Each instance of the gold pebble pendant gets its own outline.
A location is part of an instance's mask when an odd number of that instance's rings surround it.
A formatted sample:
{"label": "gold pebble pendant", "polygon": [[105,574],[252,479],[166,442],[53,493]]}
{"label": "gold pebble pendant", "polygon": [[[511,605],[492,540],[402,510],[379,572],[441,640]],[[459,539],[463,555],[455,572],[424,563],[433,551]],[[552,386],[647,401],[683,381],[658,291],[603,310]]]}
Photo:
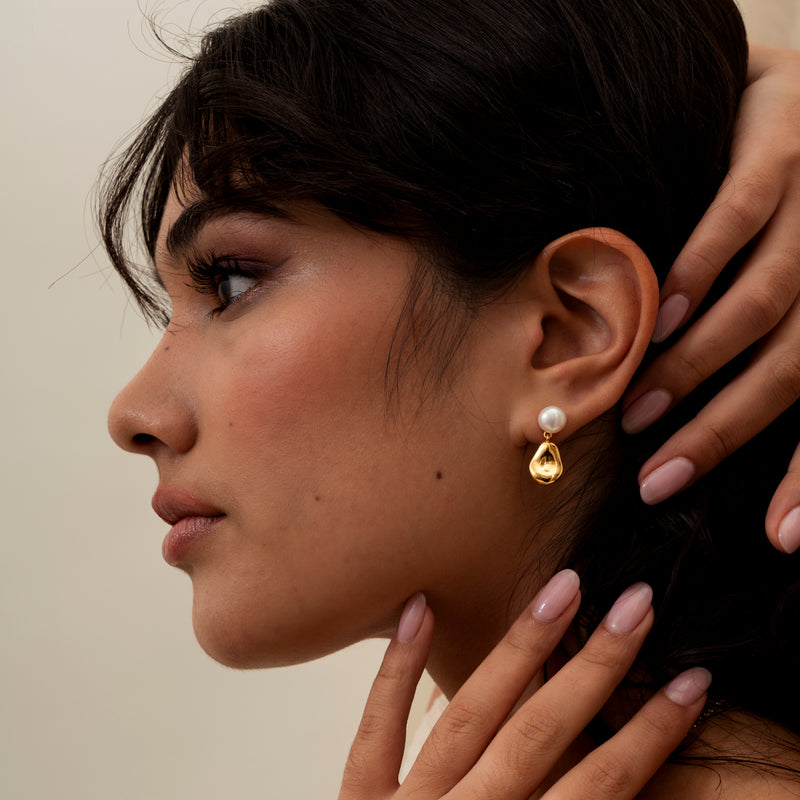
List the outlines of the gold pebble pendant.
{"label": "gold pebble pendant", "polygon": [[563,473],[563,465],[559,451],[556,445],[550,441],[551,433],[544,433],[545,440],[538,448],[529,466],[531,476],[538,483],[548,485],[557,481]]}

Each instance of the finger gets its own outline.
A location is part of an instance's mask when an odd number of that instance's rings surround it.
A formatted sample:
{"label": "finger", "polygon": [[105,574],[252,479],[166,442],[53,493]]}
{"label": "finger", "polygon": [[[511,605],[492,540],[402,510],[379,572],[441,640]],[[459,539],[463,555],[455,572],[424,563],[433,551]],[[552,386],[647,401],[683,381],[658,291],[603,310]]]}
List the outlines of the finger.
{"label": "finger", "polygon": [[800,549],[800,446],[795,451],[786,476],[779,486],[770,504],[766,518],[766,530],[769,539],[775,547],[786,553],[794,553]]}
{"label": "finger", "polygon": [[387,796],[396,790],[405,742],[405,728],[416,687],[425,667],[433,632],[433,615],[427,607],[424,595],[418,594],[408,600],[403,611],[395,638],[390,642],[378,673],[370,691],[356,736],[346,763],[339,800],[374,800],[382,796]]}
{"label": "finger", "polygon": [[580,603],[579,578],[573,570],[565,570],[553,577],[453,698],[433,729],[403,785],[411,791],[423,785],[434,796],[440,796],[454,786],[473,766],[563,636]]}
{"label": "finger", "polygon": [[798,303],[765,343],[761,351],[748,367],[710,401],[697,415],[666,442],[642,467],[639,474],[640,491],[643,501],[652,505],[660,502],[687,487],[760,432],[795,402],[800,394],[800,338],[797,333],[800,328],[800,303]]}
{"label": "finger", "polygon": [[541,785],[568,747],[602,708],[632,664],[653,622],[652,591],[646,584],[638,584],[625,591],[581,651],[568,662],[511,717],[493,740],[480,760],[459,787],[464,798],[502,797],[506,800],[524,800]]}
{"label": "finger", "polygon": [[692,669],[679,676],[653,698],[613,737],[591,753],[564,776],[543,796],[543,800],[581,800],[588,797],[598,800],[633,800],[683,739],[704,706],[712,675],[703,669]]}
{"label": "finger", "polygon": [[[791,51],[779,51],[753,46],[747,86],[742,96],[734,135],[729,172],[710,208],[703,217],[673,265],[662,287],[662,303],[657,322],[654,339],[661,342],[693,314],[718,275],[731,259],[762,230],[777,208],[788,187],[794,186],[800,155],[800,138],[796,133],[800,119],[800,105],[797,101],[797,76],[800,71],[800,57]],[[786,242],[796,241],[796,227],[786,229]]]}
{"label": "finger", "polygon": [[793,217],[792,221],[781,211],[773,221],[757,249],[737,280],[716,304],[686,331],[680,340],[649,366],[628,392],[624,401],[623,428],[628,433],[637,433],[653,423],[715,372],[776,327],[796,302],[800,291],[800,235],[796,235],[798,248],[779,251],[779,244],[789,223],[796,229],[796,217],[800,212],[800,193],[796,204],[791,205]]}
{"label": "finger", "polygon": [[664,282],[661,293],[662,300],[653,336],[653,341],[660,342],[669,337],[697,308],[718,276],[732,258],[756,236],[773,215],[779,204],[784,188],[760,162],[751,158],[747,162],[732,166],[715,199],[677,258]]}

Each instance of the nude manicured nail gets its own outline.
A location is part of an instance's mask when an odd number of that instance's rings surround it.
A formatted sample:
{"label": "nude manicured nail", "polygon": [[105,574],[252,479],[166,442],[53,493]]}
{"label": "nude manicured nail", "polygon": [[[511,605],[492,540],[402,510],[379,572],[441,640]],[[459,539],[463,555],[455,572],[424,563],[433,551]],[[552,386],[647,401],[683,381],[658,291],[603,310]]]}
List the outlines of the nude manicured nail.
{"label": "nude manicured nail", "polygon": [[665,689],[666,696],[679,706],[687,707],[695,703],[706,693],[712,682],[712,674],[704,668],[693,668],[681,674],[671,681]]}
{"label": "nude manicured nail", "polygon": [[653,592],[651,587],[645,583],[637,583],[630,587],[621,595],[607,615],[604,622],[605,626],[614,633],[627,634],[635,630],[645,617],[652,604]]}
{"label": "nude manicured nail", "polygon": [[664,389],[655,389],[646,393],[639,398],[624,412],[621,423],[623,430],[630,435],[642,431],[664,415],[672,403],[672,395]]}
{"label": "nude manicured nail", "polygon": [[800,507],[797,507],[788,513],[781,522],[778,531],[778,538],[781,546],[784,551],[789,554],[794,553],[800,548]]}
{"label": "nude manicured nail", "polygon": [[427,605],[425,595],[421,593],[417,593],[408,600],[405,605],[399,622],[396,637],[398,642],[406,644],[412,642],[416,637],[420,629],[425,613]]}
{"label": "nude manicured nail", "polygon": [[683,295],[678,294],[670,296],[666,299],[659,309],[652,339],[653,342],[658,343],[662,342],[666,339],[675,331],[685,318],[690,306],[690,302],[689,298]]}
{"label": "nude manicured nail", "polygon": [[693,463],[686,458],[678,457],[667,462],[648,475],[642,482],[640,486],[640,494],[642,501],[649,505],[654,505],[670,497],[685,487],[694,477],[696,469]]}
{"label": "nude manicured nail", "polygon": [[580,584],[579,576],[572,570],[565,570],[556,574],[540,591],[533,603],[533,616],[537,619],[544,622],[552,622],[559,618],[569,606],[577,594]]}

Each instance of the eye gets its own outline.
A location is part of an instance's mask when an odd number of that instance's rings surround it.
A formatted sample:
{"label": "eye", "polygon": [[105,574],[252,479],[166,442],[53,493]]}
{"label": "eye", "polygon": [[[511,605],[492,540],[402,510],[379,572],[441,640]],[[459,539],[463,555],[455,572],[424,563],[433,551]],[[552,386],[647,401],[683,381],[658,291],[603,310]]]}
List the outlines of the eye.
{"label": "eye", "polygon": [[234,303],[244,295],[257,282],[254,277],[242,274],[228,273],[219,276],[217,284],[217,293],[222,306],[226,307]]}
{"label": "eye", "polygon": [[212,310],[214,315],[221,313],[240,300],[272,273],[274,267],[255,262],[226,258],[217,258],[212,254],[207,257],[195,257],[187,262],[187,268],[192,281],[191,285],[199,292],[218,299],[220,305]]}

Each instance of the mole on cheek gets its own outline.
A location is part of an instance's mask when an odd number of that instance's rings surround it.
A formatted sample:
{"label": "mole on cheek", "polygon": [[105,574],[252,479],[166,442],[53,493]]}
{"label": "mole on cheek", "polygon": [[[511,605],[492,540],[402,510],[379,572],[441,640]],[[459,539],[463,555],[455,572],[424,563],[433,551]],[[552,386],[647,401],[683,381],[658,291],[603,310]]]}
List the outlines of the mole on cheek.
{"label": "mole on cheek", "polygon": [[442,480],[443,476],[442,472],[441,471],[437,471],[436,475],[436,479],[438,480]]}

